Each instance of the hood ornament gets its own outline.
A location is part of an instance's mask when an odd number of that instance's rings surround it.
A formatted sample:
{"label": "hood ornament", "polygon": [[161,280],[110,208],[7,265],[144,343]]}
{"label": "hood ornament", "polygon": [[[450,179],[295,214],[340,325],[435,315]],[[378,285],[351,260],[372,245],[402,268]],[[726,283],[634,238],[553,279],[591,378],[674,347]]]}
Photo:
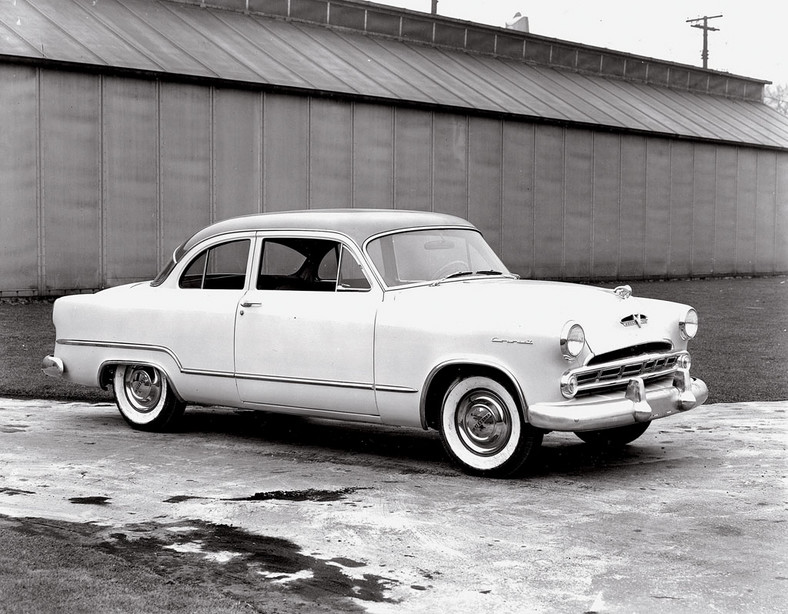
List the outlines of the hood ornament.
{"label": "hood ornament", "polygon": [[616,287],[613,291],[616,296],[623,300],[629,298],[632,294],[632,289],[630,285],[626,285]]}

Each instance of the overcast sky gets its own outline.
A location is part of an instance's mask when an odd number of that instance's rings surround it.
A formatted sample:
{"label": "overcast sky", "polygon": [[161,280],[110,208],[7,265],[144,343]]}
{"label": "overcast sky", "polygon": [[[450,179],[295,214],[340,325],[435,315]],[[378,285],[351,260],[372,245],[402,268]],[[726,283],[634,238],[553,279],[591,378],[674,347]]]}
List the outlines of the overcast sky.
{"label": "overcast sky", "polygon": [[[703,31],[692,27],[685,20],[705,16],[724,15],[708,22],[719,31],[709,33],[709,68],[788,85],[788,0],[595,0],[439,0],[438,13],[445,16],[502,27],[518,12],[529,17],[530,31],[535,34],[691,65],[702,66],[701,52]],[[430,13],[431,0],[377,0],[380,3]]]}

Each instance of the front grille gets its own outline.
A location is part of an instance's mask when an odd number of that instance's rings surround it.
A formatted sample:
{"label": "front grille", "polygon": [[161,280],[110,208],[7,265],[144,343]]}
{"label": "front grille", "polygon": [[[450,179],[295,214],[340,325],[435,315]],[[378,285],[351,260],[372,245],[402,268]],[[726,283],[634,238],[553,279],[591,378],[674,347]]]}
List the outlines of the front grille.
{"label": "front grille", "polygon": [[674,352],[672,353],[657,353],[643,354],[622,359],[599,363],[592,361],[586,366],[569,372],[577,378],[578,388],[578,394],[625,388],[632,377],[641,377],[646,381],[671,376],[678,368],[678,361],[687,352]]}

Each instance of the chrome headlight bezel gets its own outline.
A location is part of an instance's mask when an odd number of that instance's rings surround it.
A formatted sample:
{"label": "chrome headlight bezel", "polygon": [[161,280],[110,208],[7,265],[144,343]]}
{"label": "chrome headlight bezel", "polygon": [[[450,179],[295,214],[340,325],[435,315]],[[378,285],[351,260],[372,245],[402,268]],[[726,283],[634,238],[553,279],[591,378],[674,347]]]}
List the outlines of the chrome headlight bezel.
{"label": "chrome headlight bezel", "polygon": [[686,313],[679,321],[679,330],[681,338],[686,341],[694,338],[697,334],[699,326],[698,315],[695,309],[690,308]]}
{"label": "chrome headlight bezel", "polygon": [[564,326],[561,332],[560,339],[560,346],[563,357],[567,361],[575,359],[582,352],[585,347],[585,334],[581,325],[574,321],[568,321]]}

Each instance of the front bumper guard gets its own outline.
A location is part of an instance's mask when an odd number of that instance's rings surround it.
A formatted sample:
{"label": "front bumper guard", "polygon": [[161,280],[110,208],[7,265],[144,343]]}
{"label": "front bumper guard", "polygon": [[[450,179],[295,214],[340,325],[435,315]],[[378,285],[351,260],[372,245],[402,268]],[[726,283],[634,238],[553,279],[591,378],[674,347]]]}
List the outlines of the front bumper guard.
{"label": "front bumper guard", "polygon": [[702,380],[690,376],[689,369],[680,369],[675,372],[670,386],[659,383],[647,385],[641,377],[634,377],[629,380],[625,394],[598,394],[555,403],[536,403],[528,407],[528,420],[531,425],[545,430],[560,431],[586,431],[620,427],[642,422],[646,422],[689,410],[701,405],[708,397],[708,388]]}

